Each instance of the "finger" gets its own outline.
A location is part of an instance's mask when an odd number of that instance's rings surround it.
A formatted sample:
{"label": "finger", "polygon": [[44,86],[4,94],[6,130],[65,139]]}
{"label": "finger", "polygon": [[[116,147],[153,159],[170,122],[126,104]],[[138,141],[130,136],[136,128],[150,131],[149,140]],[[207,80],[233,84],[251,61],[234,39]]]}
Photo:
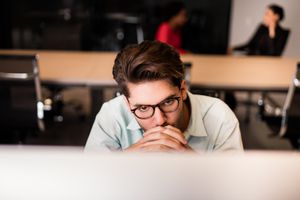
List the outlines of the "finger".
{"label": "finger", "polygon": [[184,136],[184,135],[180,130],[176,128],[171,126],[167,126],[165,130],[164,128],[163,134],[164,133],[171,136],[172,137],[180,141],[181,143],[186,144],[188,143]]}
{"label": "finger", "polygon": [[171,138],[164,138],[166,139],[161,139],[147,142],[143,144],[142,143],[142,147],[145,147],[153,145],[163,145],[178,151],[182,151],[186,150],[186,147],[180,143],[178,141]]}
{"label": "finger", "polygon": [[174,148],[178,150],[180,147],[184,146],[176,139],[168,135],[161,132],[156,132],[151,134],[141,139],[126,149],[125,151],[130,152],[134,151],[138,151],[142,149],[146,146],[152,145],[153,144],[157,144],[161,145],[166,144],[165,146],[167,146],[170,148],[174,149]]}
{"label": "finger", "polygon": [[[161,127],[161,126],[153,128],[154,129],[149,129],[145,134],[144,132],[144,136],[147,140],[148,135],[160,132],[162,132],[174,138],[184,144],[186,144],[188,143],[185,138],[182,132],[178,129],[172,126],[168,125],[169,126]],[[155,139],[157,139],[156,137]]]}
{"label": "finger", "polygon": [[152,141],[159,140],[168,139],[166,140],[171,140],[176,143],[186,145],[174,137],[171,136],[171,135],[164,133],[160,131],[159,132],[155,132],[145,136],[145,137],[141,139],[141,143],[151,142]]}
{"label": "finger", "polygon": [[132,152],[139,151],[142,147],[143,142],[142,139],[138,141],[130,146],[123,151],[125,152]]}
{"label": "finger", "polygon": [[[134,144],[131,146],[134,146],[138,148],[145,143],[152,141],[158,140],[161,139],[165,139],[170,138],[172,137],[166,134],[162,133],[162,131],[158,131],[154,132],[155,131],[151,132],[151,134],[144,135],[144,137],[142,138]],[[161,129],[156,129],[159,130],[163,130]],[[178,142],[179,144],[179,141]]]}
{"label": "finger", "polygon": [[175,150],[167,146],[158,144],[152,144],[154,145],[149,145],[144,147],[140,149],[143,152],[168,152],[173,151]]}
{"label": "finger", "polygon": [[162,132],[165,128],[166,127],[158,126],[153,128],[152,128],[148,130],[143,134],[144,136],[144,137],[150,134],[157,132]]}
{"label": "finger", "polygon": [[180,129],[177,128],[171,125],[168,125],[163,128],[166,128],[171,129],[175,131],[181,132]]}

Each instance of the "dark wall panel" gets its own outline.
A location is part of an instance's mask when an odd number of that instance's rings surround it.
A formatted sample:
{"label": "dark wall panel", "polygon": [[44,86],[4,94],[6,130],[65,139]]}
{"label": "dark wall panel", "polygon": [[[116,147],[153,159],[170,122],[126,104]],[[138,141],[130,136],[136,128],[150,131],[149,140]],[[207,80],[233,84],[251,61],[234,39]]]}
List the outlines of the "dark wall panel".
{"label": "dark wall panel", "polygon": [[[162,7],[168,0],[102,0],[25,0],[1,0],[1,17],[0,44],[0,48],[41,49],[84,50],[110,50],[114,51],[119,50],[129,43],[137,43],[137,27],[140,26],[144,29],[144,38],[150,40],[154,39],[154,35],[157,27],[161,21],[162,17]],[[187,0],[185,2],[190,18],[183,31],[183,47],[195,53],[225,53],[227,46],[229,21],[231,0],[203,0],[199,1]]]}

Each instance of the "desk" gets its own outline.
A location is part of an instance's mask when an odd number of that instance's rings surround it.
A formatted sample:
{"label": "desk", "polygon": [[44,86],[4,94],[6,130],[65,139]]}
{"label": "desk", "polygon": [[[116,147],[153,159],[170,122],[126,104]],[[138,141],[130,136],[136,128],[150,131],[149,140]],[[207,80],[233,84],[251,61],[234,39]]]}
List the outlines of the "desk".
{"label": "desk", "polygon": [[[183,61],[192,63],[191,74],[191,86],[202,89],[217,90],[256,91],[287,91],[289,85],[296,68],[296,59],[274,57],[242,56],[203,55],[190,54],[181,56]],[[40,76],[43,84],[53,85],[66,87],[67,86],[86,86],[91,87],[93,91],[92,103],[94,108],[99,109],[101,105],[101,99],[103,88],[111,87],[115,87],[116,83],[113,79],[112,72],[112,68],[116,54],[115,52],[87,52],[65,51],[20,50],[0,50],[0,53],[7,54],[30,54],[37,53],[39,56]]]}
{"label": "desk", "polygon": [[295,73],[297,61],[291,58],[255,56],[231,56],[201,55],[186,55],[182,56],[182,61],[190,61],[193,65],[191,71],[191,86],[194,91],[201,90],[226,91],[247,91],[248,96],[246,102],[243,102],[247,105],[245,122],[248,123],[250,119],[250,105],[253,105],[252,98],[252,92],[255,91],[263,92],[262,98],[264,98],[266,92],[287,92],[289,86]]}
{"label": "desk", "polygon": [[[190,54],[181,56],[183,61],[192,63],[191,76],[191,85],[211,89],[253,90],[262,91],[286,90],[291,82],[292,77],[295,71],[297,60],[288,58],[268,57],[250,56],[252,57],[242,56],[199,55]],[[17,54],[28,54],[37,53],[39,57],[40,75],[42,82],[71,85],[106,86],[117,86],[112,76],[112,67],[117,53],[111,52],[85,52],[63,51],[19,50],[0,50],[0,53]]]}
{"label": "desk", "polygon": [[252,91],[286,91],[291,82],[291,81],[296,69],[296,60],[288,58],[250,56],[227,56],[205,55],[184,55],[181,60],[188,62],[192,62],[191,77],[191,85],[194,86],[206,89],[229,90]]}
{"label": "desk", "polygon": [[39,58],[40,78],[43,83],[70,86],[89,86],[93,85],[100,86],[115,86],[116,84],[112,76],[112,68],[116,54],[111,52],[86,52],[64,51],[53,51],[31,50],[0,50],[0,53],[5,54],[38,54]]}
{"label": "desk", "polygon": [[116,87],[116,83],[113,78],[112,73],[112,68],[116,54],[112,52],[86,52],[64,51],[53,51],[31,50],[0,50],[0,54],[38,54],[39,60],[40,77],[42,84],[46,86],[57,93],[59,91],[67,87],[89,87],[91,91],[91,98],[92,102],[91,109],[93,117],[98,112],[102,104],[104,98],[103,89],[110,87]]}

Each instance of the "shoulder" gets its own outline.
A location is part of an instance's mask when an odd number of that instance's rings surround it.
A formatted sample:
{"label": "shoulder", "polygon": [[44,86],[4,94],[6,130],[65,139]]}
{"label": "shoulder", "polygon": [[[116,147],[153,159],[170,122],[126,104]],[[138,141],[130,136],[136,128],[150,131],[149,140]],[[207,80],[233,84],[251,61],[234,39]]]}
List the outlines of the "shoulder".
{"label": "shoulder", "polygon": [[114,98],[104,103],[103,104],[100,111],[103,110],[118,110],[123,108],[124,106],[124,100],[122,96],[122,95],[119,96]]}
{"label": "shoulder", "polygon": [[166,22],[162,22],[159,26],[159,30],[170,30],[170,25]]}
{"label": "shoulder", "polygon": [[193,94],[191,95],[190,95],[195,108],[198,112],[200,112],[203,118],[211,118],[218,119],[222,121],[226,120],[227,119],[233,120],[237,120],[234,114],[230,108],[223,101],[218,98],[201,95],[197,95]]}
{"label": "shoulder", "polygon": [[[239,124],[238,120],[235,115],[227,105],[220,99],[206,96],[198,95],[191,95],[192,107],[192,124],[195,128],[192,130],[199,130],[194,132],[199,136],[207,136],[207,145],[213,150],[239,149],[242,148],[240,135]],[[193,109],[193,105],[195,109]]]}
{"label": "shoulder", "polygon": [[282,26],[278,25],[277,28],[280,33],[281,31],[281,34],[285,35],[289,35],[290,31],[290,29],[281,27]]}
{"label": "shoulder", "polygon": [[227,105],[224,102],[218,98],[207,96],[203,95],[193,94],[190,93],[189,97],[196,103],[201,106],[201,109],[206,110],[212,107],[213,106],[217,106],[222,107]]}
{"label": "shoulder", "polygon": [[267,31],[268,33],[268,28],[265,24],[261,23],[260,23],[257,28],[257,31]]}
{"label": "shoulder", "polygon": [[98,120],[107,121],[113,120],[116,121],[124,121],[124,119],[129,118],[130,113],[125,101],[125,99],[123,95],[118,96],[104,103],[101,108],[98,114],[97,113],[97,118]]}
{"label": "shoulder", "polygon": [[170,27],[168,23],[169,22],[162,22],[160,25],[160,27],[165,27],[169,28]]}

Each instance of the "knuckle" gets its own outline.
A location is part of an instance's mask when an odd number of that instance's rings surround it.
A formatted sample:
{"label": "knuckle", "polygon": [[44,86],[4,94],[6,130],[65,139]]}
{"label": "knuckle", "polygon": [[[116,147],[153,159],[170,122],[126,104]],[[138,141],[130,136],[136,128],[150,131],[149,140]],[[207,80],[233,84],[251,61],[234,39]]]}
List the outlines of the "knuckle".
{"label": "knuckle", "polygon": [[178,143],[175,144],[176,149],[182,149],[182,146]]}
{"label": "knuckle", "polygon": [[159,133],[159,138],[163,139],[167,139],[169,136],[163,133]]}
{"label": "knuckle", "polygon": [[165,145],[169,144],[169,140],[165,138],[164,140],[163,138],[161,143],[164,145]]}
{"label": "knuckle", "polygon": [[163,150],[166,149],[165,146],[161,145],[159,145],[159,150]]}

